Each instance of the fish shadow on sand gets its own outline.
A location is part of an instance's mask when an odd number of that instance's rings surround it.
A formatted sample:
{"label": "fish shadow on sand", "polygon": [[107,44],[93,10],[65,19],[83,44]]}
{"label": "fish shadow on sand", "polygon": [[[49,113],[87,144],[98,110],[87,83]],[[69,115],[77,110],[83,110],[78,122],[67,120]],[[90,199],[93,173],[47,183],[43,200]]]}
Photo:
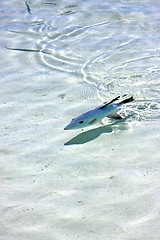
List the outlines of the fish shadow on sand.
{"label": "fish shadow on sand", "polygon": [[125,122],[125,120],[129,117],[125,117],[127,118],[124,118],[111,124],[103,126],[93,129],[83,132],[79,134],[64,144],[65,145],[66,145],[83,144],[93,140],[99,137],[101,134],[106,133],[111,133],[113,130],[113,126],[117,127],[120,130],[125,130],[127,129],[125,125],[122,126],[121,122]]}

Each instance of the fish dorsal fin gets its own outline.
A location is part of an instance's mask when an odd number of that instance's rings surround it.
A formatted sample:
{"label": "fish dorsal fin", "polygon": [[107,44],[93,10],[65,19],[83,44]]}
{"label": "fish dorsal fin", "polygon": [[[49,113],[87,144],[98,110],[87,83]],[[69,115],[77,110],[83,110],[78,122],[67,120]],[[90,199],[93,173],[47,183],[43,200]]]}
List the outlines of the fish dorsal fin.
{"label": "fish dorsal fin", "polygon": [[115,98],[109,102],[99,108],[102,109],[106,107],[106,106],[114,102],[120,98],[120,96],[119,96]]}

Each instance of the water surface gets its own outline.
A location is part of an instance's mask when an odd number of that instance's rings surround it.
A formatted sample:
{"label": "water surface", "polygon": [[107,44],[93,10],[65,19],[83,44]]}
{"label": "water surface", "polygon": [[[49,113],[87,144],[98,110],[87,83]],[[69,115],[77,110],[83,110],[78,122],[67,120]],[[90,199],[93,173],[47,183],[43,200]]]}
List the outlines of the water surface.
{"label": "water surface", "polygon": [[[160,234],[158,214],[159,204],[159,186],[158,181],[159,167],[158,163],[159,159],[159,74],[160,70],[159,59],[159,2],[149,0],[140,2],[135,0],[107,1],[56,1],[48,0],[24,1],[6,0],[0,2],[1,70],[1,169],[1,232],[0,238],[5,240],[20,239],[73,240],[77,239],[88,240],[114,239],[121,240],[158,239]],[[122,107],[118,112],[125,118],[121,121],[114,121],[106,120],[106,127],[99,124],[82,130],[66,131],[62,130],[72,118],[98,105],[115,97],[126,93],[133,94],[135,101]]]}

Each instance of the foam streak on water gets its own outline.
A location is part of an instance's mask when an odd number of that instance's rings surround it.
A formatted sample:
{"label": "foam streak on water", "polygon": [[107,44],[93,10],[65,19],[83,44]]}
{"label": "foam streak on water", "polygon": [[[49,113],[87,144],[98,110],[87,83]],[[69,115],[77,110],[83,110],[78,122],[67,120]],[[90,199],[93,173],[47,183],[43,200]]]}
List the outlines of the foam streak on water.
{"label": "foam streak on water", "polygon": [[[106,0],[88,1],[42,0],[29,1],[4,0],[0,2],[0,40],[1,56],[0,64],[1,98],[0,102],[1,120],[0,179],[1,183],[0,196],[1,208],[0,239],[7,240],[73,240],[77,239],[86,240],[141,240],[158,240],[160,235],[159,228],[159,112],[159,75],[160,71],[159,56],[159,15],[160,9],[158,1],[145,0]],[[123,105],[117,112],[124,118],[119,121],[105,118],[102,123],[82,130],[64,131],[64,127],[75,117],[93,108],[118,96],[125,94],[133,95],[136,101]]]}

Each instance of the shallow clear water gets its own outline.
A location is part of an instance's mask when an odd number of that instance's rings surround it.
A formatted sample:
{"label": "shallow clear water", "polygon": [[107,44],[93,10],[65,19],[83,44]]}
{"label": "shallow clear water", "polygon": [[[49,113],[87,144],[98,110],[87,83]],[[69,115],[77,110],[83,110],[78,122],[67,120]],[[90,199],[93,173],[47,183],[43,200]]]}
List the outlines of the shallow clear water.
{"label": "shallow clear water", "polygon": [[[160,7],[158,1],[138,1],[134,0],[112,1],[54,1],[50,0],[24,1],[5,0],[0,2],[1,68],[0,66],[1,94],[1,195],[1,216],[0,239],[38,239],[56,240],[67,239],[99,240],[104,239],[130,240],[151,239],[158,240],[160,234],[159,229],[159,186],[158,182],[159,166],[159,74],[160,70],[159,57],[159,13]],[[98,105],[115,97],[126,93],[133,94],[135,101],[125,105],[118,112],[125,118],[121,121],[106,120],[106,126],[98,124],[82,130],[66,131],[62,130],[70,121],[74,117]]]}

